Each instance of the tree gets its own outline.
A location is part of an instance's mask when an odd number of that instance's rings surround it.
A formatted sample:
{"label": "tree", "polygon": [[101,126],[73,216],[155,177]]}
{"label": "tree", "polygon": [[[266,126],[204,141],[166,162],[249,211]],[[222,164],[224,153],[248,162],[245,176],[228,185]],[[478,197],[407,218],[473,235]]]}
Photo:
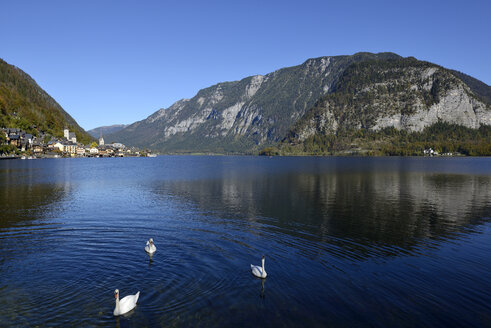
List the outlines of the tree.
{"label": "tree", "polygon": [[279,153],[277,149],[273,147],[267,147],[263,149],[259,152],[260,157],[261,156],[277,156]]}

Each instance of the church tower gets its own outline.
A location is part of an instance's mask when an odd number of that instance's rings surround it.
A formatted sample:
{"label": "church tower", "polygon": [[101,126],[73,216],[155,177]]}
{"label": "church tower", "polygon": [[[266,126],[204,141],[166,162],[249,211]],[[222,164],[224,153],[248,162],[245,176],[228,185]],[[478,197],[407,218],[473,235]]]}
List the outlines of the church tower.
{"label": "church tower", "polygon": [[104,144],[104,140],[102,134],[102,129],[101,127],[100,131],[99,146],[103,146]]}
{"label": "church tower", "polygon": [[68,140],[69,138],[69,130],[66,126],[64,129],[64,138]]}

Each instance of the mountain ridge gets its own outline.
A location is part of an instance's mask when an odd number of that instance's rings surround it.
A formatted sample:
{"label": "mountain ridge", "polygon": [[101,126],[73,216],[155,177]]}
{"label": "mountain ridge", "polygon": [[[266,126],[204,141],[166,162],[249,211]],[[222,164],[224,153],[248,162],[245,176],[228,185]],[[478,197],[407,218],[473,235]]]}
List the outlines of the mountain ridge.
{"label": "mountain ridge", "polygon": [[130,145],[150,148],[158,151],[180,153],[203,152],[247,153],[257,151],[260,147],[280,141],[290,126],[324,94],[330,89],[339,74],[351,63],[376,58],[390,59],[401,57],[393,53],[359,53],[350,56],[320,57],[308,59],[299,65],[280,69],[264,75],[250,76],[238,81],[224,82],[199,90],[195,96],[189,99],[181,99],[168,108],[160,109],[145,119],[134,123],[109,137]]}
{"label": "mountain ridge", "polygon": [[[177,101],[169,107],[160,109],[141,121],[135,122],[124,129],[110,136],[126,144],[143,147],[166,153],[229,153],[256,154],[263,148],[276,145],[291,133],[293,127],[318,104],[321,99],[335,93],[339,87],[339,79],[346,79],[346,75],[353,67],[375,65],[374,63],[397,64],[406,63],[408,72],[393,70],[393,84],[397,86],[399,93],[388,93],[375,113],[370,113],[370,108],[364,109],[373,120],[379,115],[378,123],[381,128],[392,126],[405,129],[409,127],[404,120],[411,119],[414,126],[419,125],[418,120],[435,123],[437,118],[443,118],[443,121],[460,124],[459,118],[470,118],[461,115],[461,111],[472,111],[474,105],[482,109],[477,123],[471,128],[478,128],[480,124],[489,124],[488,97],[491,93],[491,88],[482,82],[462,73],[411,57],[404,58],[396,54],[388,52],[375,54],[363,52],[350,55],[311,58],[296,66],[282,68],[268,74],[251,76],[235,81],[218,83],[198,91],[194,97]],[[407,73],[416,70],[421,66],[428,70],[425,85],[413,84],[418,90],[411,90],[409,80],[418,78]],[[456,98],[447,97],[437,89],[449,84],[461,86],[452,92],[466,99],[460,101]],[[420,117],[412,117],[398,107],[412,108],[412,101],[418,102]],[[384,76],[385,72],[367,69],[357,79],[370,81],[370,74]],[[355,95],[348,93],[343,96],[347,98]],[[419,130],[431,125],[424,123]],[[443,103],[435,95],[442,96]],[[432,110],[426,115],[424,109]],[[367,83],[366,88],[374,87]],[[430,107],[438,103],[438,107]],[[366,122],[358,126],[364,127]],[[436,72],[435,79],[431,76]],[[453,115],[452,119],[446,119]]]}
{"label": "mountain ridge", "polygon": [[102,126],[98,127],[88,130],[87,131],[88,134],[95,138],[99,138],[100,137],[101,129],[102,131],[103,137],[119,131],[123,129],[129,125],[127,124],[112,124],[114,125]]}

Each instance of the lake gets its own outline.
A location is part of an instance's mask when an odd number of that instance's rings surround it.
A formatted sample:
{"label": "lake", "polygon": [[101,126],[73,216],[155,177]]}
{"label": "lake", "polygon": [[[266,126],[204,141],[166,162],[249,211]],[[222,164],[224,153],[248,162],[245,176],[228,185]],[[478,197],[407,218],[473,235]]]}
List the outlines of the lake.
{"label": "lake", "polygon": [[[161,326],[246,327],[327,327],[406,327],[491,326],[491,158],[363,158],[351,157],[313,158],[306,157],[160,156],[156,158],[122,158],[15,160],[0,160],[0,326],[85,326],[157,327]],[[141,291],[137,308],[125,316],[113,317],[115,288],[120,290],[121,297]],[[263,281],[251,275],[250,264],[260,265],[263,254],[268,277]],[[152,236],[158,251],[151,257],[144,252],[145,243]]]}

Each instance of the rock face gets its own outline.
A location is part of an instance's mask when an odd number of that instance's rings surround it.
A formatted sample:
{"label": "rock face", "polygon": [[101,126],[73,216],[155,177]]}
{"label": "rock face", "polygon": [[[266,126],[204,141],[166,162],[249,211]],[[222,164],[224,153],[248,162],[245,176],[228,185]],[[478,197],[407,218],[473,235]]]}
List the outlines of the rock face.
{"label": "rock face", "polygon": [[107,138],[132,146],[145,147],[164,152],[233,152],[244,153],[251,152],[266,145],[280,141],[294,122],[313,106],[320,97],[328,93],[339,76],[349,65],[367,60],[383,60],[401,58],[393,53],[372,54],[360,53],[352,56],[323,57],[308,60],[301,65],[282,69],[265,75],[251,76],[239,81],[221,83],[199,91],[195,97],[178,101],[166,109],[161,109],[144,120],[135,123]]}
{"label": "rock face", "polygon": [[413,114],[408,115],[398,114],[388,117],[381,117],[377,120],[377,124],[372,128],[375,130],[390,126],[400,129],[406,129],[410,131],[421,131],[426,127],[430,126],[440,121],[463,126],[476,129],[483,125],[491,125],[491,115],[485,104],[470,96],[468,88],[466,89],[464,85],[458,85],[444,94],[439,103],[433,105],[428,108],[421,107]]}
{"label": "rock face", "polygon": [[420,131],[439,122],[462,125],[466,127],[476,129],[483,125],[491,125],[491,107],[472,91],[470,87],[449,70],[430,63],[419,61],[413,58],[406,58],[382,61],[370,61],[354,64],[347,68],[333,88],[333,92],[326,95],[296,123],[289,135],[290,141],[301,141],[318,133],[326,135],[336,133],[339,129],[350,130],[364,129],[377,130],[388,127],[410,131]]}

